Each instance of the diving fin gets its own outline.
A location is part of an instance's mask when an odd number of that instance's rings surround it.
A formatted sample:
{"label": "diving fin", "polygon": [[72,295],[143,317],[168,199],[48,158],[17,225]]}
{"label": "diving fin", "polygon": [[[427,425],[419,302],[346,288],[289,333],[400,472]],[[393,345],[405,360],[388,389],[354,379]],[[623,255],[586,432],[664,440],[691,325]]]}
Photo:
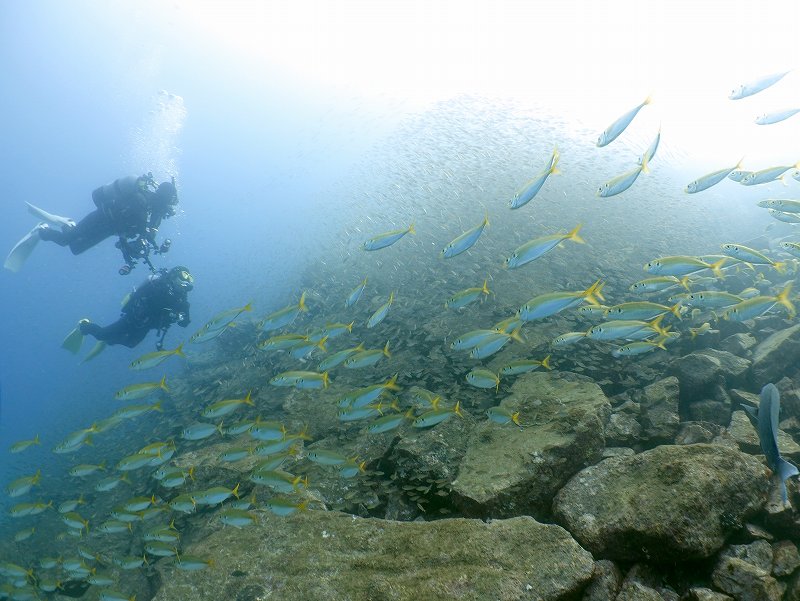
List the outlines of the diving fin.
{"label": "diving fin", "polygon": [[67,350],[73,354],[77,354],[80,350],[85,336],[80,332],[80,321],[79,325],[74,328],[64,339],[61,345],[61,347]]}
{"label": "diving fin", "polygon": [[81,364],[85,363],[93,359],[103,351],[107,347],[107,343],[103,341],[98,341],[95,345],[85,357],[81,360]]}
{"label": "diving fin", "polygon": [[52,214],[45,211],[35,206],[30,203],[26,202],[29,212],[45,222],[51,225],[59,227],[74,227],[76,223],[73,219]]}
{"label": "diving fin", "polygon": [[9,270],[16,273],[21,269],[24,263],[33,251],[40,239],[39,232],[39,225],[37,225],[16,244],[12,249],[5,260],[4,267]]}

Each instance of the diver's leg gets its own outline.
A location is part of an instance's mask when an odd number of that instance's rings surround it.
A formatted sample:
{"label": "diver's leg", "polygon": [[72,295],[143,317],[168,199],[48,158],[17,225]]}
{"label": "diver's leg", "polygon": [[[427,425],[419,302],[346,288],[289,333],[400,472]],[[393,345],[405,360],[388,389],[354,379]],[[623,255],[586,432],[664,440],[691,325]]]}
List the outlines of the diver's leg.
{"label": "diver's leg", "polygon": [[127,346],[126,342],[129,323],[123,318],[105,327],[102,327],[95,323],[89,321],[80,323],[79,327],[82,334],[91,336],[110,345],[121,344]]}
{"label": "diver's leg", "polygon": [[95,210],[84,218],[73,228],[66,229],[63,234],[68,237],[68,244],[73,254],[77,255],[84,252],[115,233],[113,225],[103,213],[99,210]]}
{"label": "diver's leg", "polygon": [[60,246],[67,246],[70,242],[72,238],[71,231],[77,229],[77,226],[68,228],[64,231],[60,231],[42,223],[39,227],[39,237],[41,240],[54,242]]}

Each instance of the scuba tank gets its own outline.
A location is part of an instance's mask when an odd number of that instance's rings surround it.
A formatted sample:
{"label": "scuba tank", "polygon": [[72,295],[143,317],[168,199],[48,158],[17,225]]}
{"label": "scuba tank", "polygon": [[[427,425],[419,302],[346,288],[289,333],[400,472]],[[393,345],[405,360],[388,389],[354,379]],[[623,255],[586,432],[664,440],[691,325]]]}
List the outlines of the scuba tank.
{"label": "scuba tank", "polygon": [[96,189],[92,193],[92,197],[94,204],[108,216],[113,219],[120,208],[123,208],[129,198],[139,193],[154,190],[156,186],[151,172],[138,177],[130,176],[120,178],[111,183],[102,186]]}

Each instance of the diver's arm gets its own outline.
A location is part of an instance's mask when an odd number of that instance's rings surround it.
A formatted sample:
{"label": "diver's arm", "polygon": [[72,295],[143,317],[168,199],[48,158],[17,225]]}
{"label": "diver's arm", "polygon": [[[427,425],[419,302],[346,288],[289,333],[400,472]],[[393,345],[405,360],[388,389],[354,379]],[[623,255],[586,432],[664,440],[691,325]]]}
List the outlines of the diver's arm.
{"label": "diver's arm", "polygon": [[184,327],[188,326],[190,322],[190,306],[188,300],[184,299],[183,301],[179,303],[178,310],[178,318],[177,322],[179,326]]}

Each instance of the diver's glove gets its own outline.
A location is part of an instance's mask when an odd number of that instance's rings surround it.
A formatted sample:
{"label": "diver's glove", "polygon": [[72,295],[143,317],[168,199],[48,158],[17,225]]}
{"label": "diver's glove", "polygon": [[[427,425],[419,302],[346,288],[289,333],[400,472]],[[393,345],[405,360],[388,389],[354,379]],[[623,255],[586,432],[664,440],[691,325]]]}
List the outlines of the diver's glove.
{"label": "diver's glove", "polygon": [[132,270],[132,265],[128,264],[126,264],[121,267],[120,267],[118,271],[120,275],[129,275]]}
{"label": "diver's glove", "polygon": [[156,254],[164,254],[168,252],[171,246],[171,241],[170,239],[166,239],[158,249]]}

